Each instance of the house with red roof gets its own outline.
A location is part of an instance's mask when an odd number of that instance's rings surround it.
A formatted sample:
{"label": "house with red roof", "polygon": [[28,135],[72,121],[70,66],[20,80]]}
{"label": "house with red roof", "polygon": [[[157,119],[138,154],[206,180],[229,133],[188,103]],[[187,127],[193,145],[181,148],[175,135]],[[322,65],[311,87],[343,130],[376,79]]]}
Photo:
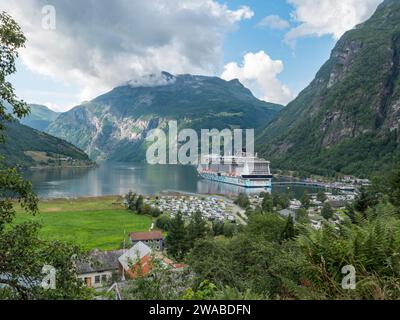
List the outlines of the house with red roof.
{"label": "house with red roof", "polygon": [[161,251],[163,251],[164,247],[164,238],[162,232],[158,230],[154,231],[142,232],[133,232],[129,234],[129,240],[132,245],[133,246],[140,242],[144,243],[145,244],[153,249]]}
{"label": "house with red roof", "polygon": [[127,251],[121,256],[118,259],[120,266],[120,270],[121,274],[123,274],[125,278],[133,279],[139,276],[144,276],[150,273],[153,269],[155,260],[167,267],[169,267],[174,270],[178,270],[182,269],[187,266],[180,264],[176,264],[171,260],[163,256],[160,252],[154,251],[147,245],[142,242],[137,242],[132,248]]}

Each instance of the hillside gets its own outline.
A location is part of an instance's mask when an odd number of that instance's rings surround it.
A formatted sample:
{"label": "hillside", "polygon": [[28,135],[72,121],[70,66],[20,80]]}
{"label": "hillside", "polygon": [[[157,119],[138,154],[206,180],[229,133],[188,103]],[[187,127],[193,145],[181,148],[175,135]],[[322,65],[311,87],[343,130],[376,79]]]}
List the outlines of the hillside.
{"label": "hillside", "polygon": [[41,131],[45,131],[51,122],[55,120],[60,114],[51,110],[45,106],[41,105],[34,104],[30,104],[30,114],[22,119],[21,118],[21,123],[28,126]]}
{"label": "hillside", "polygon": [[86,151],[94,159],[107,159],[123,161],[139,161],[144,159],[145,154],[144,139],[149,130],[155,128],[165,128],[168,120],[177,120],[180,128],[206,129],[243,128],[260,128],[274,118],[281,106],[264,102],[257,99],[238,80],[227,81],[214,77],[183,75],[174,76],[163,71],[160,75],[151,75],[125,84],[91,101],[60,115],[48,128],[49,133],[66,140]]}
{"label": "hillside", "polygon": [[6,158],[2,162],[9,166],[19,165],[24,167],[35,166],[72,166],[91,165],[93,164],[84,152],[67,142],[42,132],[38,131],[14,121],[14,122],[7,124],[5,133],[6,137],[6,142],[0,144],[0,156]]}
{"label": "hillside", "polygon": [[398,129],[400,118],[400,1],[386,0],[378,8],[374,15],[366,22],[345,34],[338,42],[333,50],[330,58],[319,71],[312,83],[267,126],[257,140],[257,145],[260,152],[272,161],[273,168],[296,170],[328,175],[333,174],[353,174],[368,176],[393,168],[400,156]]}
{"label": "hillside", "polygon": [[[34,129],[42,131],[45,131],[51,122],[55,120],[59,115],[60,113],[54,111],[43,105],[33,104],[29,104],[30,113],[21,119],[20,118],[20,123],[21,123]],[[8,112],[12,113],[12,108],[7,102],[3,102]]]}

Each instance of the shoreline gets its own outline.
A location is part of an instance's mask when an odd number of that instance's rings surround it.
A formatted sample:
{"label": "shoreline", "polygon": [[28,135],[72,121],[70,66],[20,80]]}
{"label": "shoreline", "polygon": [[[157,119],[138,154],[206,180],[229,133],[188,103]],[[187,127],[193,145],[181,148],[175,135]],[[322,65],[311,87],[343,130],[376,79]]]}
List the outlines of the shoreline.
{"label": "shoreline", "polygon": [[[194,196],[203,197],[201,196],[208,197],[222,197],[230,200],[234,200],[232,196],[228,196],[223,194],[213,194],[207,193],[209,194],[187,192],[183,191],[173,191],[167,190],[156,193],[152,194],[142,194],[143,197],[171,196]],[[119,198],[123,199],[126,194],[114,194],[110,195],[90,196],[72,196],[48,198],[43,197],[39,197],[39,201],[45,201],[80,200],[102,200],[115,198]]]}
{"label": "shoreline", "polygon": [[31,166],[26,168],[26,170],[43,170],[54,169],[73,168],[94,168],[98,166],[98,165],[96,162],[95,164],[89,165],[73,165],[49,166]]}

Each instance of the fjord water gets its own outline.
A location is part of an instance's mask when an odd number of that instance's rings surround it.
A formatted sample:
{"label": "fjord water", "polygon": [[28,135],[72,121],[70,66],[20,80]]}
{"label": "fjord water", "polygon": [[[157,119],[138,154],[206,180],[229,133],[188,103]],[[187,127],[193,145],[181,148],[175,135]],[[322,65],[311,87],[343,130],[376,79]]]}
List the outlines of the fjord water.
{"label": "fjord water", "polygon": [[[165,191],[176,191],[192,193],[234,195],[243,192],[260,192],[266,190],[249,190],[239,187],[201,179],[197,174],[195,166],[169,165],[156,165],[125,163],[118,163],[104,162],[97,167],[89,168],[56,168],[32,169],[24,173],[24,178],[32,182],[34,190],[40,198],[91,197],[109,195],[123,195],[130,191],[145,195],[154,194]],[[297,187],[291,190],[295,194],[302,194],[303,188]],[[276,189],[279,191],[284,191],[287,189]]]}

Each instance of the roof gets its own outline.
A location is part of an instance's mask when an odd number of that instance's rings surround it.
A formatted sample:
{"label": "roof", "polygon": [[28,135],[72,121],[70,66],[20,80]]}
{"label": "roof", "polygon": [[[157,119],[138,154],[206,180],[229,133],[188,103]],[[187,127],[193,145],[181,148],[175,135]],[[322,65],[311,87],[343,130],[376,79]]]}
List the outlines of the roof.
{"label": "roof", "polygon": [[77,273],[80,274],[117,270],[118,268],[118,259],[124,252],[124,250],[103,251],[95,250],[90,253],[88,261],[82,262],[77,262]]}
{"label": "roof", "polygon": [[293,211],[288,209],[284,209],[282,210],[281,210],[278,212],[281,216],[288,217],[291,215],[294,219],[296,217],[296,213]]}
{"label": "roof", "polygon": [[162,232],[160,231],[150,231],[148,232],[134,232],[129,234],[130,238],[134,241],[138,241],[157,240],[162,240],[163,238]]}
{"label": "roof", "polygon": [[341,200],[332,200],[328,201],[331,206],[335,208],[338,208],[345,207],[347,203],[345,202],[347,201]]}
{"label": "roof", "polygon": [[119,262],[125,270],[130,270],[131,264],[136,262],[152,252],[151,248],[142,242],[137,242],[132,248],[127,251],[121,256],[118,259]]}

